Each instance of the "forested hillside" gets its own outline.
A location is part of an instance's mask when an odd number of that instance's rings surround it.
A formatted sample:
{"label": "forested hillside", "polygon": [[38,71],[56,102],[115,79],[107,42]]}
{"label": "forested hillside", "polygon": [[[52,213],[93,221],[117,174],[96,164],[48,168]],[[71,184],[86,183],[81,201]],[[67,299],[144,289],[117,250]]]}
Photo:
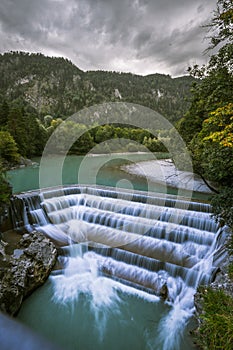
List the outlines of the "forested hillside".
{"label": "forested hillside", "polygon": [[151,108],[160,113],[172,122],[179,120],[187,110],[189,93],[190,88],[193,78],[187,76],[173,79],[168,75],[157,74],[145,76],[140,76],[129,73],[123,73],[99,71],[95,71],[83,72],[67,59],[46,57],[41,54],[33,54],[21,52],[10,52],[0,55],[0,94],[1,100],[7,100],[9,103],[16,99],[21,98],[37,111],[40,117],[42,117],[48,114],[54,117],[67,117],[71,115],[84,107],[100,103],[112,101],[123,101],[137,103]]}

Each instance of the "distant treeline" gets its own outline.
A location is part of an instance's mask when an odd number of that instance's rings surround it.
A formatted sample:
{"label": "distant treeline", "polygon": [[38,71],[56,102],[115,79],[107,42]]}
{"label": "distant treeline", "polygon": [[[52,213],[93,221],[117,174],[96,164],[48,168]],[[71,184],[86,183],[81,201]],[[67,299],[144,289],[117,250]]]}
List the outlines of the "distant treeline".
{"label": "distant treeline", "polygon": [[[36,111],[24,102],[18,100],[10,104],[5,101],[0,105],[0,155],[2,159],[10,164],[16,164],[19,160],[19,154],[28,158],[41,155],[47,142],[51,135],[53,135],[50,145],[50,151],[56,153],[67,151],[74,154],[84,154],[92,150],[101,153],[129,151],[129,152],[144,151],[147,149],[152,152],[165,152],[166,150],[161,139],[167,135],[162,135],[160,140],[150,131],[128,126],[114,125],[87,126],[73,121],[65,121],[60,118],[55,118],[49,115],[41,119]],[[71,144],[69,140],[73,140]]]}

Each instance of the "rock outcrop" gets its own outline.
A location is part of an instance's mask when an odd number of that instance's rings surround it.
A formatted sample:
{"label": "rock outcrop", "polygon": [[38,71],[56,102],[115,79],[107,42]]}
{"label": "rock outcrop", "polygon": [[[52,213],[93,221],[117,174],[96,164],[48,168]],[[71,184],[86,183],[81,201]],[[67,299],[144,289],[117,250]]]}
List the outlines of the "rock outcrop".
{"label": "rock outcrop", "polygon": [[53,243],[41,233],[35,232],[28,234],[24,234],[19,242],[18,246],[10,257],[4,254],[4,247],[2,247],[1,252],[0,286],[0,311],[4,312],[10,315],[15,315],[18,311],[24,298],[30,294],[34,290],[45,282],[49,275],[56,261],[57,251]]}

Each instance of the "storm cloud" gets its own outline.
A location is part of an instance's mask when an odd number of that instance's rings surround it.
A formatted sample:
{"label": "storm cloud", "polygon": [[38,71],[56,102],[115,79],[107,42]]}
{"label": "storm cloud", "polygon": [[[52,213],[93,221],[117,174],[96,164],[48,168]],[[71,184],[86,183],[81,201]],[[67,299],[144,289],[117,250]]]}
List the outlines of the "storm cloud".
{"label": "storm cloud", "polygon": [[216,6],[216,0],[81,0],[0,0],[0,32],[1,52],[13,50],[19,50],[33,52],[41,52],[46,55],[68,57],[82,70],[95,70],[99,69],[131,72],[144,75],[158,72],[176,76],[184,74],[189,65],[205,63],[208,58],[202,54],[209,42],[203,40],[207,32],[201,25],[208,23]]}

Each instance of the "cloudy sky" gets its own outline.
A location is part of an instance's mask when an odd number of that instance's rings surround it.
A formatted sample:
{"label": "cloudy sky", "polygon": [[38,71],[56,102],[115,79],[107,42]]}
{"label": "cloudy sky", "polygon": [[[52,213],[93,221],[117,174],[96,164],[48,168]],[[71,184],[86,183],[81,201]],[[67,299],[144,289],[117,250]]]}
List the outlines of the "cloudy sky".
{"label": "cloudy sky", "polygon": [[206,30],[200,27],[209,21],[216,6],[216,0],[65,0],[0,0],[0,51],[18,50],[43,53],[50,56],[62,56],[70,59],[80,68],[84,70],[112,70],[128,72],[145,75],[157,72],[176,76],[183,75],[189,65],[206,63],[208,57],[202,55],[209,41],[203,40],[206,34]]}

